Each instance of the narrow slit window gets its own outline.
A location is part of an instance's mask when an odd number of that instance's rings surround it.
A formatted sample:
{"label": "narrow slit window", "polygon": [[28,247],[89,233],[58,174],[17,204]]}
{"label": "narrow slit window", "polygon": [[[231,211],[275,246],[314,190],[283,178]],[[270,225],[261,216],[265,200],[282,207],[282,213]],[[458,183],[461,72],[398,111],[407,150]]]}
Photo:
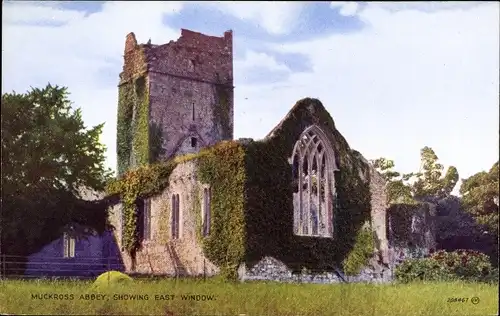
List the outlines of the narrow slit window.
{"label": "narrow slit window", "polygon": [[124,212],[123,206],[121,207],[120,208],[120,229],[121,237],[120,239],[121,245],[124,245],[124,232],[125,224],[124,226],[125,221]]}
{"label": "narrow slit window", "polygon": [[147,199],[143,201],[143,211],[144,227],[143,236],[144,240],[150,240],[151,238],[151,212],[150,201],[151,200]]}
{"label": "narrow slit window", "polygon": [[206,188],[204,189],[203,200],[203,212],[202,216],[203,220],[202,235],[204,236],[208,236],[210,232],[211,211],[211,188]]}
{"label": "narrow slit window", "polygon": [[191,137],[191,146],[192,148],[196,148],[197,146],[197,138],[195,137]]}
{"label": "narrow slit window", "polygon": [[180,233],[180,218],[179,205],[180,207],[179,200],[179,195],[175,193],[172,197],[172,238],[175,239],[179,239]]}

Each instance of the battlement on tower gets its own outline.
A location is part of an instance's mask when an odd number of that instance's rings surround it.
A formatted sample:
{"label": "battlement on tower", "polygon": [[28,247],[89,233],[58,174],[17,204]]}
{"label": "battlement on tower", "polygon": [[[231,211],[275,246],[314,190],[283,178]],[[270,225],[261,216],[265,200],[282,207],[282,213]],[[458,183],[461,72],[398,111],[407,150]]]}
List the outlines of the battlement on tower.
{"label": "battlement on tower", "polygon": [[121,76],[122,80],[126,81],[144,72],[156,72],[179,76],[188,77],[194,80],[200,80],[210,82],[215,82],[232,85],[233,77],[233,69],[232,65],[233,55],[232,30],[226,31],[222,37],[211,36],[185,29],[181,29],[181,36],[175,41],[159,45],[150,43],[144,44],[138,44],[137,40],[134,33],[129,33],[126,38],[124,56],[125,61]]}

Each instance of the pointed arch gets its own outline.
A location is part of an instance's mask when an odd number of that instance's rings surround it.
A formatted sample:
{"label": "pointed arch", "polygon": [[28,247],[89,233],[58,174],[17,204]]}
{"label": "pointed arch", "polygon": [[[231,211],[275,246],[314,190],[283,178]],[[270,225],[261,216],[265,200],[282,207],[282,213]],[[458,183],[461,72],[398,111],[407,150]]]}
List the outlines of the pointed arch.
{"label": "pointed arch", "polygon": [[181,138],[179,140],[176,144],[174,148],[172,156],[182,155],[189,153],[194,153],[198,152],[202,148],[207,146],[206,142],[196,130],[192,130]]}
{"label": "pointed arch", "polygon": [[291,157],[289,161],[292,167],[293,182],[294,220],[294,234],[301,235],[323,237],[333,237],[333,222],[334,208],[336,196],[334,171],[338,171],[334,149],[329,139],[323,131],[317,125],[312,125],[304,130],[295,144]]}

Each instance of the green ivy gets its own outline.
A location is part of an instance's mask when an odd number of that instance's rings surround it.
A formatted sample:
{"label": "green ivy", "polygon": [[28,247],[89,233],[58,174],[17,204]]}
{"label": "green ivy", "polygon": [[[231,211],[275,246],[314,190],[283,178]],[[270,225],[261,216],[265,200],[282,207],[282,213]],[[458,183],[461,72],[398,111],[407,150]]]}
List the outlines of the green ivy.
{"label": "green ivy", "polygon": [[140,247],[140,242],[138,237],[137,222],[136,202],[140,199],[148,198],[159,194],[168,187],[170,174],[179,163],[192,159],[194,156],[188,156],[176,158],[166,163],[160,163],[143,166],[132,169],[127,172],[121,177],[110,182],[107,187],[107,193],[111,195],[116,194],[120,196],[122,207],[124,224],[123,233],[123,246],[129,254],[134,254],[136,250]]}
{"label": "green ivy", "polygon": [[[370,223],[371,198],[369,187],[369,177],[367,165],[363,162],[357,153],[350,149],[346,141],[336,129],[333,120],[320,102],[314,99],[303,99],[298,102],[279,126],[272,131],[264,140],[250,143],[247,147],[246,164],[247,175],[245,219],[247,236],[245,260],[250,266],[264,256],[273,256],[295,270],[305,267],[311,270],[328,270],[341,266],[345,258],[358,247],[366,249],[366,239],[356,237],[366,221]],[[338,164],[341,171],[336,174],[336,185],[339,198],[339,204],[334,213],[335,229],[335,238],[318,238],[293,235],[293,196],[291,168],[287,160],[291,155],[295,144],[304,129],[313,124],[319,126],[326,134],[331,136],[330,140],[334,147]],[[356,256],[349,260],[349,267],[361,267],[367,264],[367,260],[362,256]]]}
{"label": "green ivy", "polygon": [[392,232],[391,235],[390,242],[392,246],[403,247],[408,247],[408,241],[412,241],[411,234],[411,227],[412,219],[417,213],[422,212],[429,211],[427,205],[419,202],[415,204],[394,204],[389,207],[386,212],[387,216],[386,218],[387,222],[386,227],[391,227]]}
{"label": "green ivy", "polygon": [[198,183],[194,183],[192,194],[193,198],[192,215],[195,220],[196,237],[199,242],[202,242],[203,238],[202,233],[202,219],[201,215],[202,209],[201,202],[203,198],[203,196],[202,195],[200,200],[200,186]]}
{"label": "green ivy", "polygon": [[133,122],[133,154],[135,157],[136,166],[142,166],[148,164],[150,161],[149,116],[149,94],[146,85],[145,77],[141,76],[134,81],[135,89],[135,99],[136,109],[135,118]]}
{"label": "green ivy", "polygon": [[[350,270],[355,271],[368,263],[367,253],[373,254],[374,243],[372,234],[367,235],[358,233],[365,222],[370,220],[370,199],[369,182],[361,177],[367,177],[367,166],[356,153],[350,149],[342,136],[337,132],[329,115],[317,100],[306,99],[299,102],[291,112],[291,116],[284,120],[280,127],[274,130],[272,136],[260,141],[244,145],[237,142],[225,142],[211,149],[209,154],[200,158],[200,180],[212,186],[212,229],[209,237],[203,240],[204,251],[208,258],[221,267],[222,274],[231,278],[236,277],[238,264],[244,262],[250,265],[257,262],[264,256],[273,256],[294,269],[299,269],[304,266],[313,269],[328,269],[342,265],[345,261]],[[290,166],[287,159],[291,154],[294,144],[304,129],[315,123],[334,136],[331,142],[338,145],[336,149],[342,170],[337,178],[340,206],[336,213],[336,227],[337,233],[335,239],[305,237],[293,235],[293,208]]]}
{"label": "green ivy", "polygon": [[128,170],[130,163],[130,157],[132,146],[132,120],[134,104],[134,91],[131,82],[120,85],[119,90],[119,98],[117,122],[117,156],[118,160],[117,165],[118,171],[118,175],[121,175]]}
{"label": "green ivy", "polygon": [[343,270],[346,275],[355,275],[359,274],[366,262],[372,257],[374,252],[375,238],[373,231],[366,229],[361,229],[358,233],[356,237],[356,241],[354,247],[348,255],[346,259],[342,262]]}
{"label": "green ivy", "polygon": [[245,189],[246,171],[244,158],[245,154],[243,147],[235,141],[226,141],[218,144],[200,156],[198,173],[201,182],[210,184],[212,193],[211,200],[211,223],[210,234],[202,239],[203,250],[208,259],[218,266],[223,277],[233,279],[237,276],[236,272],[239,264],[243,261],[245,252],[245,220],[244,216],[245,202]]}
{"label": "green ivy", "polygon": [[162,208],[160,211],[158,221],[158,241],[163,245],[167,244],[168,243],[170,234],[169,235],[170,230],[169,221],[169,216],[171,212],[170,207],[169,201],[167,200],[166,200],[162,202]]}
{"label": "green ivy", "polygon": [[[119,87],[119,96],[117,122],[117,160],[118,176],[122,175],[131,168],[144,165],[153,162],[152,147],[159,142],[155,139],[151,139],[151,135],[149,117],[149,88],[145,74],[136,74],[126,81],[122,82]],[[139,53],[144,55],[144,50]],[[134,165],[130,165],[132,161]]]}
{"label": "green ivy", "polygon": [[[363,225],[370,222],[371,210],[368,166],[357,152],[353,151],[335,127],[332,119],[321,103],[314,99],[303,99],[298,102],[289,114],[269,136],[262,140],[243,144],[237,141],[224,141],[197,154],[184,156],[164,163],[134,169],[110,186],[110,192],[120,193],[123,202],[131,211],[136,199],[157,194],[167,187],[169,175],[178,163],[195,159],[198,165],[198,175],[200,182],[211,185],[211,227],[209,236],[201,238],[201,209],[199,187],[194,188],[195,202],[192,209],[195,215],[197,233],[206,257],[221,269],[221,274],[226,278],[236,278],[238,266],[242,263],[252,265],[265,256],[273,256],[296,271],[304,267],[311,270],[327,270],[343,266],[347,274],[358,271],[367,264],[376,245],[372,234],[363,231]],[[293,235],[293,196],[291,167],[287,161],[297,140],[304,129],[313,124],[317,125],[330,135],[340,170],[335,177],[339,201],[338,206],[335,210],[335,238],[318,238]],[[135,213],[129,212],[126,249],[132,250],[138,248],[137,239],[134,234],[136,222],[132,218]]]}

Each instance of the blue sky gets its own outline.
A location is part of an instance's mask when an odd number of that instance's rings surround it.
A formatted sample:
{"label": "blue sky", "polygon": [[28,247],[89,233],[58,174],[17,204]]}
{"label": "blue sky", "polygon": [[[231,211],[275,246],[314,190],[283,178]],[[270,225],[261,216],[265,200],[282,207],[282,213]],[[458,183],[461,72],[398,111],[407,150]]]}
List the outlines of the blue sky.
{"label": "blue sky", "polygon": [[420,165],[419,152],[423,146],[433,147],[444,166],[455,165],[463,179],[481,170],[489,169],[499,156],[499,3],[441,2],[398,3],[382,2],[320,2],[316,3],[282,2],[23,2],[6,1],[4,5],[3,20],[2,92],[9,91],[25,92],[30,86],[43,87],[49,82],[68,87],[76,107],[81,107],[86,125],[91,126],[106,122],[102,140],[108,148],[107,164],[114,169],[116,165],[116,132],[117,88],[126,34],[133,31],[140,42],[166,43],[178,39],[181,27],[221,37],[228,28],[234,30],[235,137],[262,138],[278,123],[296,101],[305,97],[319,98],[330,112],[339,130],[353,147],[369,159],[385,157],[395,160],[397,170],[404,172],[417,171]]}

